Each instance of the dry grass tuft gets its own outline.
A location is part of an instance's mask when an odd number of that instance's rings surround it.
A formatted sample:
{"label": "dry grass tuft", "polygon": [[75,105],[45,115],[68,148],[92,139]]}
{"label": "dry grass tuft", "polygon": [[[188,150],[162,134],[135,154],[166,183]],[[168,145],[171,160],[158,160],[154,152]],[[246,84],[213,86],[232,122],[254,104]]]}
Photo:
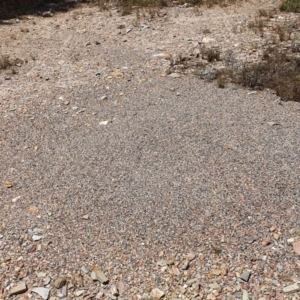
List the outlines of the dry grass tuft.
{"label": "dry grass tuft", "polygon": [[263,55],[264,60],[255,64],[245,65],[239,69],[232,69],[231,72],[220,72],[217,77],[218,81],[218,85],[223,79],[218,79],[225,77],[233,82],[253,89],[257,89],[261,90],[265,88],[268,88],[276,91],[277,95],[284,101],[295,101],[300,102],[300,58],[289,55],[283,52],[279,52],[276,48],[270,48]]}
{"label": "dry grass tuft", "polygon": [[7,55],[0,55],[0,70],[3,69],[7,69],[12,66],[11,61],[10,63],[9,56]]}
{"label": "dry grass tuft", "polygon": [[286,11],[298,13],[300,12],[300,0],[285,0],[281,3],[280,8],[281,11]]}

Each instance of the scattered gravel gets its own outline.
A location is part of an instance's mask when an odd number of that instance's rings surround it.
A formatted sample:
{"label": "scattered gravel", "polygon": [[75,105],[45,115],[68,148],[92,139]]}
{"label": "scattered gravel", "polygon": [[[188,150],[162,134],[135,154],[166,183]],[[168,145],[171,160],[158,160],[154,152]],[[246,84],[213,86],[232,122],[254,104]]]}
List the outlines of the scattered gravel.
{"label": "scattered gravel", "polygon": [[[145,19],[136,25],[135,16],[120,17],[113,9],[112,17],[94,7],[84,6],[70,12],[46,18],[31,16],[0,28],[1,50],[23,61],[17,72],[8,81],[5,69],[0,74],[1,155],[0,220],[0,298],[29,299],[147,299],[151,297],[158,299],[299,299],[299,247],[300,225],[299,192],[300,174],[299,170],[300,148],[299,103],[283,103],[270,91],[254,92],[229,84],[222,90],[213,82],[206,82],[188,72],[166,72],[177,53],[195,51],[205,36],[232,47],[239,41],[245,51],[257,36],[250,30],[233,33],[231,27],[258,13],[255,3],[245,2],[225,8],[202,9],[196,14],[194,8],[179,7],[171,8],[152,21]],[[276,5],[263,1],[262,8]],[[126,28],[131,30],[123,43]],[[208,28],[212,33],[202,34]]]}

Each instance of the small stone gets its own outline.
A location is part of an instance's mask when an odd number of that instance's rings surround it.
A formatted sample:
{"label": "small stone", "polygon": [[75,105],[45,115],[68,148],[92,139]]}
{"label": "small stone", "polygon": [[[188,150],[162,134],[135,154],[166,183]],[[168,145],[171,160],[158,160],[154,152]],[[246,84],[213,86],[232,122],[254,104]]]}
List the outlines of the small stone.
{"label": "small stone", "polygon": [[91,273],[91,278],[96,281],[97,280],[104,284],[106,284],[110,281],[108,279],[99,267],[95,267]]}
{"label": "small stone", "polygon": [[180,272],[178,268],[176,267],[172,267],[172,272],[175,276],[179,276],[180,274]]}
{"label": "small stone", "polygon": [[287,238],[287,243],[291,244],[292,243],[294,242],[294,238],[289,238],[288,240]]}
{"label": "small stone", "polygon": [[222,271],[221,273],[221,270],[215,269],[213,271],[212,269],[212,274],[216,275],[217,276],[221,275]]}
{"label": "small stone", "polygon": [[82,289],[74,291],[73,295],[76,297],[79,297],[83,295],[86,291]]}
{"label": "small stone", "polygon": [[181,75],[177,73],[172,73],[167,76],[173,78],[177,78],[181,77]]}
{"label": "small stone", "polygon": [[266,246],[270,244],[270,241],[268,239],[265,239],[262,241],[262,245]]}
{"label": "small stone", "polygon": [[66,283],[66,278],[61,276],[59,276],[52,284],[52,286],[56,288],[57,289],[59,289],[63,287]]}
{"label": "small stone", "polygon": [[170,54],[164,53],[160,53],[159,54],[155,54],[152,56],[156,58],[160,58],[169,59],[171,57]]}
{"label": "small stone", "polygon": [[131,27],[130,29],[129,27],[127,30],[126,28],[126,33],[128,33],[132,31]]}
{"label": "small stone", "polygon": [[213,38],[208,37],[204,37],[202,40],[202,43],[207,44],[215,42],[215,39]]}
{"label": "small stone", "polygon": [[117,70],[114,71],[110,73],[114,78],[123,78],[124,77],[124,73],[117,69]]}
{"label": "small stone", "polygon": [[21,197],[22,196],[18,196],[16,197],[11,200],[13,202],[11,203],[16,203]]}
{"label": "small stone", "polygon": [[82,218],[82,219],[87,220],[89,219],[89,215],[85,214],[87,215],[83,215]]}
{"label": "small stone", "polygon": [[96,45],[100,45],[101,43],[98,41],[95,42]]}
{"label": "small stone", "polygon": [[6,180],[6,181],[3,182],[4,187],[9,188],[13,187],[13,183],[11,182]]}
{"label": "small stone", "polygon": [[27,291],[27,287],[25,282],[21,281],[23,282],[19,282],[16,286],[12,288],[10,292],[10,296],[17,295],[23,293]]}
{"label": "small stone", "polygon": [[74,281],[77,287],[81,287],[83,284],[83,276],[80,274],[78,274],[74,276]]}
{"label": "small stone", "polygon": [[300,255],[300,241],[293,243],[293,248],[296,253]]}
{"label": "small stone", "polygon": [[[272,127],[272,126],[279,125],[281,124],[274,122],[267,122],[268,125]],[[272,228],[275,227],[276,229],[274,230],[278,229],[274,226],[270,227]]]}
{"label": "small stone", "polygon": [[98,124],[101,125],[106,125],[112,122],[111,120],[105,120],[107,121],[102,121]]}
{"label": "small stone", "polygon": [[39,278],[43,278],[46,277],[47,274],[44,272],[37,272],[36,274]]}
{"label": "small stone", "polygon": [[100,299],[104,297],[105,295],[103,291],[101,291],[96,295],[96,299]]}
{"label": "small stone", "polygon": [[11,80],[11,77],[9,76],[5,76],[4,79],[7,80]]}
{"label": "small stone", "polygon": [[166,261],[166,264],[169,266],[174,265],[174,260],[172,259],[170,259]]}
{"label": "small stone", "polygon": [[52,17],[53,15],[51,11],[46,11],[42,13],[42,17]]}
{"label": "small stone", "polygon": [[108,99],[107,96],[103,96],[102,95],[101,100],[107,100]]}
{"label": "small stone", "polygon": [[117,287],[116,286],[112,286],[110,290],[111,294],[116,297],[119,296],[119,292]]}
{"label": "small stone", "polygon": [[117,27],[117,29],[124,29],[125,27],[126,26],[122,24],[118,24]]}
{"label": "small stone", "polygon": [[289,293],[296,292],[300,290],[300,286],[297,284],[292,284],[294,285],[290,285],[283,288],[283,292],[285,293]]}
{"label": "small stone", "polygon": [[228,268],[227,267],[223,267],[222,269],[221,267],[221,272],[223,276],[226,276],[228,272]]}
{"label": "small stone", "polygon": [[247,290],[242,290],[242,300],[249,300],[249,295]]}
{"label": "small stone", "polygon": [[255,242],[255,238],[252,237],[252,236],[248,236],[245,238],[245,242],[250,244],[254,242]]}
{"label": "small stone", "polygon": [[164,297],[165,293],[161,290],[157,288],[156,288],[152,289],[152,290],[150,294],[150,296],[154,298],[155,299],[162,299],[160,298]]}
{"label": "small stone", "polygon": [[32,291],[33,292],[39,295],[40,296],[45,300],[47,300],[49,296],[50,290],[47,288],[39,287],[35,287],[37,288],[33,288]]}
{"label": "small stone", "polygon": [[248,282],[251,274],[252,273],[248,270],[244,270],[241,276],[240,277],[243,281]]}
{"label": "small stone", "polygon": [[82,272],[86,274],[90,271],[84,266],[82,266],[81,269]]}
{"label": "small stone", "polygon": [[62,293],[64,298],[67,297],[68,291],[67,284],[63,286],[62,289],[61,293]]}
{"label": "small stone", "polygon": [[272,226],[270,229],[270,232],[274,232],[277,231],[277,227],[276,226]]}
{"label": "small stone", "polygon": [[33,235],[32,238],[33,241],[38,241],[43,238],[43,236],[37,235]]}
{"label": "small stone", "polygon": [[280,237],[280,235],[276,233],[273,235],[274,239],[278,240]]}
{"label": "small stone", "polygon": [[18,278],[18,279],[22,279],[26,277],[28,274],[29,273],[25,270],[23,270],[19,273]]}
{"label": "small stone", "polygon": [[181,264],[181,269],[183,270],[187,270],[189,267],[189,261],[183,261]]}
{"label": "small stone", "polygon": [[46,277],[48,278],[45,278],[44,282],[44,286],[45,286],[49,285],[51,281],[51,277]]}
{"label": "small stone", "polygon": [[166,266],[167,264],[165,260],[159,260],[157,263],[157,265],[163,267],[161,266]]}

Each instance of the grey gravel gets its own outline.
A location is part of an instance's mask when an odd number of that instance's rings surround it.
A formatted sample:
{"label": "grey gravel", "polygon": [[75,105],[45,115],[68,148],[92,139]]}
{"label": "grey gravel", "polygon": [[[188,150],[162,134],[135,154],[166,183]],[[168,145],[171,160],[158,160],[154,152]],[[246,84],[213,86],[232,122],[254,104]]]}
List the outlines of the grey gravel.
{"label": "grey gravel", "polygon": [[[222,26],[212,28],[212,38],[222,38],[226,44],[234,40],[242,41],[256,38],[253,32],[237,36],[222,25],[238,21],[248,13],[247,7],[254,4],[246,2],[233,9],[247,11],[238,16],[229,15],[229,7],[207,10],[197,17],[192,9],[186,8],[179,20],[170,16],[170,23],[158,18],[150,25],[157,30],[132,30],[127,43],[120,42],[116,24],[128,21],[116,16],[102,23],[102,11],[83,9],[80,21],[60,13],[53,18],[36,18],[42,31],[19,36],[19,41],[12,40],[11,35],[20,31],[19,25],[0,27],[3,51],[28,60],[10,80],[1,82],[0,178],[13,183],[11,189],[1,185],[0,235],[0,282],[7,284],[7,295],[20,277],[44,284],[44,278],[36,278],[36,272],[46,272],[53,284],[60,273],[64,284],[54,284],[59,290],[68,280],[68,297],[110,293],[111,285],[118,286],[120,296],[127,300],[159,288],[167,299],[189,297],[202,293],[203,298],[242,298],[242,290],[247,288],[252,299],[263,297],[265,292],[281,295],[295,273],[299,257],[286,241],[297,236],[289,230],[299,227],[299,176],[300,142],[299,103],[279,103],[279,98],[270,91],[260,91],[250,95],[249,90],[229,84],[223,89],[218,89],[215,82],[206,82],[194,75],[181,73],[177,79],[166,75],[169,54],[160,58],[152,56],[158,53],[177,54],[180,50],[188,52],[203,39],[205,22],[218,20]],[[95,266],[99,266],[109,282],[107,287],[89,277]],[[241,283],[237,277],[246,269],[252,269],[252,276]],[[43,229],[43,238],[33,243],[34,228]],[[84,47],[86,41],[93,41],[101,35],[101,46]],[[269,229],[272,225],[278,227],[280,246]],[[158,260],[165,260],[167,265],[157,266]],[[113,70],[121,70],[116,77],[112,75]],[[279,274],[277,267],[278,263],[284,267]],[[275,122],[281,125],[269,126],[267,122]],[[11,201],[19,195],[23,195],[17,202]],[[188,269],[182,267],[186,262],[190,260]],[[99,101],[103,95],[107,95],[106,101]],[[36,60],[31,59],[29,54],[36,55]],[[271,284],[275,278],[280,285]],[[54,30],[58,22],[63,25]],[[75,280],[80,272],[81,280]],[[270,243],[262,243],[266,238]]]}
{"label": "grey gravel", "polygon": [[246,282],[248,282],[251,275],[251,272],[248,270],[244,270],[242,274],[241,275],[241,279]]}

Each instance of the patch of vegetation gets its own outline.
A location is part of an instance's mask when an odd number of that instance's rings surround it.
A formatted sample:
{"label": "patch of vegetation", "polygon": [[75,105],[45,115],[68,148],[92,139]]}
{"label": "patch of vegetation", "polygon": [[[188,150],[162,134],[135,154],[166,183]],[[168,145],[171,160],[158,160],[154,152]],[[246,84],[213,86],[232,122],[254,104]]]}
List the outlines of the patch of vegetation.
{"label": "patch of vegetation", "polygon": [[219,88],[225,88],[226,82],[226,77],[223,75],[219,76],[217,78],[217,83]]}
{"label": "patch of vegetation", "polygon": [[7,55],[0,55],[0,70],[3,69],[8,69],[12,65],[9,59],[9,56]]}
{"label": "patch of vegetation", "polygon": [[207,53],[207,58],[208,62],[219,61],[220,59],[220,53],[219,49],[217,49],[211,48],[213,49],[209,49]]}
{"label": "patch of vegetation", "polygon": [[77,1],[67,0],[0,0],[0,21],[13,18],[18,17],[25,14],[35,14],[39,11],[49,10],[51,7],[55,11],[68,11],[69,8],[76,6]]}
{"label": "patch of vegetation", "polygon": [[263,55],[264,60],[255,64],[245,65],[237,71],[237,69],[229,73],[220,72],[217,78],[229,76],[231,81],[253,89],[257,89],[261,90],[265,88],[268,88],[276,91],[277,95],[284,101],[295,101],[300,102],[300,58],[288,54],[283,52],[279,52],[276,48],[270,48]]}
{"label": "patch of vegetation", "polygon": [[250,21],[248,24],[248,28],[253,30],[256,33],[260,33],[258,34],[263,35],[264,28],[266,24],[265,20],[261,18],[257,19],[253,20],[255,21]]}
{"label": "patch of vegetation", "polygon": [[220,255],[222,252],[222,248],[218,246],[212,246],[212,250],[215,255]]}
{"label": "patch of vegetation", "polygon": [[[187,7],[192,6],[196,6],[205,5],[210,8],[215,5],[225,6],[244,0],[174,0],[176,1],[168,0],[105,0],[93,0],[100,8],[105,10],[112,6],[120,6],[123,15],[131,13],[136,8],[154,8],[158,9],[169,6],[178,5],[184,5]],[[199,11],[195,11],[195,12],[199,14]]]}
{"label": "patch of vegetation", "polygon": [[281,3],[280,8],[280,10],[283,11],[294,12],[299,13],[300,11],[300,0],[285,0]]}

